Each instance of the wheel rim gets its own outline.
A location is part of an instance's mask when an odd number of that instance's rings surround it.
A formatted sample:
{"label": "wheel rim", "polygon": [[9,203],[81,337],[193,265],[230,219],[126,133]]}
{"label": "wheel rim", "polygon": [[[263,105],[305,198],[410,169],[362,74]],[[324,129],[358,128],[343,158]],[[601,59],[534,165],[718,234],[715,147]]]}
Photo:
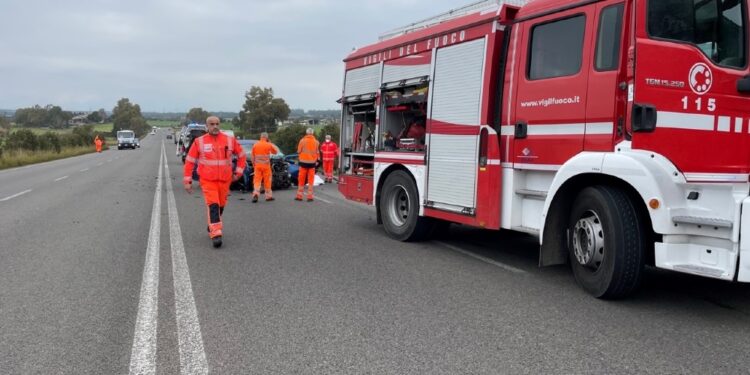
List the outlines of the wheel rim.
{"label": "wheel rim", "polygon": [[410,196],[406,189],[403,185],[396,185],[391,189],[391,193],[389,194],[387,203],[388,211],[388,216],[391,222],[397,226],[404,226],[408,221],[410,213]]}
{"label": "wheel rim", "polygon": [[604,231],[598,215],[594,211],[588,210],[582,216],[576,223],[573,229],[573,245],[574,255],[579,264],[595,271],[600,267],[604,256]]}

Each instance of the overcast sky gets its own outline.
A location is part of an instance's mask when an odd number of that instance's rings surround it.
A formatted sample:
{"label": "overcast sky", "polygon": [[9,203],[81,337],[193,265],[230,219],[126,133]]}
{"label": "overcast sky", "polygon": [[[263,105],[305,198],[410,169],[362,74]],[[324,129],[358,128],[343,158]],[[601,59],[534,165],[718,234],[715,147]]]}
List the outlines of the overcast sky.
{"label": "overcast sky", "polygon": [[292,108],[315,109],[337,109],[335,101],[340,94],[343,74],[343,59],[353,47],[361,47],[375,41],[380,33],[472,2],[472,0],[210,0],[106,0],[94,1],[72,0],[1,0],[0,5],[0,108],[7,109],[50,104],[59,105],[68,110],[112,109],[119,98],[126,97],[146,111],[165,112],[185,112],[193,106],[213,111],[239,111],[244,100],[244,92],[254,85],[274,88],[275,96],[284,98]]}

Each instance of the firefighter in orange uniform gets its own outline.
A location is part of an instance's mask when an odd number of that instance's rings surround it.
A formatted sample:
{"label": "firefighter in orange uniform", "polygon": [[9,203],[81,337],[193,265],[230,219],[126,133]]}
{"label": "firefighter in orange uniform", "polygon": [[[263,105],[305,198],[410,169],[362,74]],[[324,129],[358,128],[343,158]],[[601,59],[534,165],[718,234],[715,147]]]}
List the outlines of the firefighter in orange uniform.
{"label": "firefighter in orange uniform", "polygon": [[[221,132],[219,128],[220,122],[219,117],[211,116],[206,121],[208,133],[196,139],[185,158],[184,173],[184,188],[188,193],[192,193],[192,174],[194,166],[197,162],[198,167],[197,171],[200,177],[200,184],[207,207],[208,225],[208,231],[214,247],[218,248],[222,245],[223,226],[221,218],[225,207],[231,182],[239,179],[242,175],[246,162],[245,154],[236,139]],[[237,156],[236,170],[232,171],[232,154]]]}
{"label": "firefighter in orange uniform", "polygon": [[271,154],[277,154],[276,148],[268,140],[268,133],[263,132],[260,137],[260,141],[253,146],[251,153],[251,160],[253,164],[254,172],[253,182],[254,188],[252,202],[256,203],[259,197],[261,185],[261,181],[263,181],[265,190],[265,201],[273,201],[272,192],[272,181]]}
{"label": "firefighter in orange uniform", "polygon": [[331,140],[331,136],[326,134],[325,141],[320,147],[322,153],[323,167],[325,175],[325,183],[333,182],[333,171],[335,158],[339,155],[339,150],[337,144]]}
{"label": "firefighter in orange uniform", "polygon": [[103,141],[100,139],[98,135],[95,137],[94,144],[95,142],[96,152],[101,154]]}
{"label": "firefighter in orange uniform", "polygon": [[297,149],[299,161],[298,189],[295,200],[302,201],[305,183],[307,181],[308,186],[307,201],[313,201],[313,190],[315,171],[318,164],[320,143],[315,139],[313,128],[308,128],[305,135],[300,141]]}

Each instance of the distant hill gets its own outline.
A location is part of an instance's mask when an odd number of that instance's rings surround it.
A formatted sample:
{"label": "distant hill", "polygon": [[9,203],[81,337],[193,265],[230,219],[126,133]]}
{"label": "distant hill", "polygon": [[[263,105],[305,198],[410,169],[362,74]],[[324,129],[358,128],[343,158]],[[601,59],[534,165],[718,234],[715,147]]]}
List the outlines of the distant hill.
{"label": "distant hill", "polygon": [[160,120],[170,120],[179,121],[185,116],[186,112],[181,113],[167,112],[169,113],[151,112],[141,112],[145,119]]}

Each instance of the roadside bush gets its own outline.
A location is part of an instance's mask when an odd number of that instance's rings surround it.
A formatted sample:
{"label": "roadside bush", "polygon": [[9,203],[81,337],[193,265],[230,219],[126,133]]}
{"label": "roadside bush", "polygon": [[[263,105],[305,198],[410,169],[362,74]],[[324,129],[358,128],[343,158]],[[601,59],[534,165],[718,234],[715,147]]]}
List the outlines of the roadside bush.
{"label": "roadside bush", "polygon": [[53,151],[57,153],[61,153],[61,142],[60,138],[56,133],[50,132],[46,132],[38,137],[38,146],[39,150],[44,150]]}
{"label": "roadside bush", "polygon": [[100,138],[106,142],[104,134],[93,132],[93,127],[89,125],[75,128],[71,133],[61,134],[53,132],[47,132],[40,135],[35,135],[31,130],[25,129],[20,129],[8,135],[4,143],[3,150],[9,150],[44,151],[53,151],[59,154],[64,148],[93,146],[95,134],[99,134]]}
{"label": "roadside bush", "polygon": [[38,146],[38,140],[34,133],[30,130],[26,129],[21,129],[11,133],[8,137],[6,143],[6,149],[11,150],[28,150],[33,151],[37,150]]}
{"label": "roadside bush", "polygon": [[94,151],[93,138],[98,134],[105,143],[106,148],[106,139],[102,133],[94,133],[92,126],[84,126],[76,129],[69,133],[48,132],[38,135],[27,129],[20,129],[4,136],[0,132],[0,169],[15,167],[68,157],[80,155]]}
{"label": "roadside bush", "polygon": [[93,129],[93,125],[83,125],[73,129],[72,134],[73,136],[78,138],[79,145],[82,146],[89,145],[93,144],[94,138]]}

